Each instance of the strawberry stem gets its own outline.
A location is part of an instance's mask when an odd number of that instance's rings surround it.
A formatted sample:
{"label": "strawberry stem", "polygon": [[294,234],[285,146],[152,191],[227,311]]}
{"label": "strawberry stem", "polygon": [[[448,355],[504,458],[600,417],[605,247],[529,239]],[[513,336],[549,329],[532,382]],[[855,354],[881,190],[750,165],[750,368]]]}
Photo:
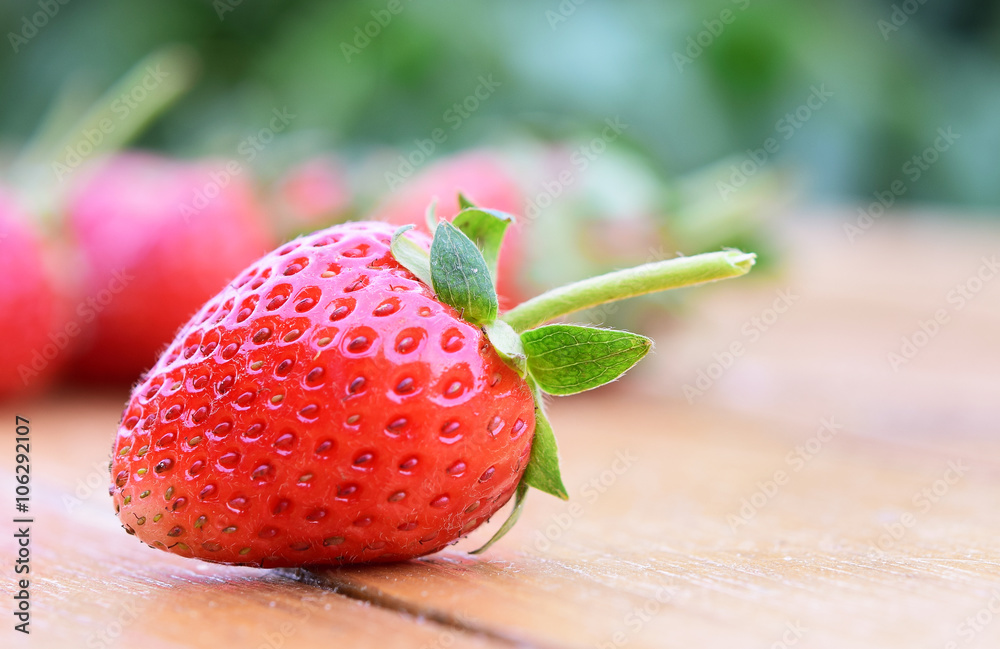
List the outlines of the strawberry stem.
{"label": "strawberry stem", "polygon": [[655,292],[745,275],[755,263],[756,255],[736,250],[728,250],[649,263],[632,268],[613,272],[577,282],[546,292],[519,305],[504,314],[501,318],[519,332],[532,328],[564,315],[606,303]]}
{"label": "strawberry stem", "polygon": [[51,217],[59,211],[70,183],[64,182],[83,161],[93,160],[121,149],[146,129],[150,123],[192,87],[197,68],[197,61],[187,46],[170,45],[155,51],[134,65],[72,123],[65,123],[59,108],[49,126],[62,128],[63,133],[39,132],[37,140],[29,144],[10,171],[11,181],[32,211]]}

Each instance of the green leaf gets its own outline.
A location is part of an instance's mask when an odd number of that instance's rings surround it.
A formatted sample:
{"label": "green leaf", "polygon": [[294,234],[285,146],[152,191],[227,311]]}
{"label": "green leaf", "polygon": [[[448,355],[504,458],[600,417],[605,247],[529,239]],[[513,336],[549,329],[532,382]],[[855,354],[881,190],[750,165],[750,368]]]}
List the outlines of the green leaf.
{"label": "green leaf", "polygon": [[554,433],[542,409],[541,396],[535,389],[535,430],[529,462],[524,474],[523,482],[530,486],[563,499],[568,499],[568,494],[562,480],[559,465],[558,451]]}
{"label": "green leaf", "polygon": [[461,210],[464,210],[468,208],[474,208],[476,207],[471,200],[466,197],[462,192],[458,192],[458,202]]}
{"label": "green leaf", "polygon": [[474,555],[481,554],[487,550],[509,532],[517,522],[521,514],[525,498],[529,488],[525,481],[522,480],[517,486],[514,498],[514,506],[508,518],[492,537],[484,545],[477,549],[469,553]]}
{"label": "green leaf", "polygon": [[505,321],[499,319],[483,327],[488,338],[500,357],[522,377],[526,376],[526,354],[519,336]]}
{"label": "green leaf", "polygon": [[652,340],[629,332],[572,325],[558,324],[539,327],[521,333],[521,340],[527,356],[528,372],[543,391],[555,395],[573,394],[595,388],[615,380],[639,361],[652,348]]}
{"label": "green leaf", "polygon": [[473,242],[460,230],[451,223],[443,220],[437,227],[430,253],[430,271],[433,288],[440,300],[460,311],[464,319],[473,324],[480,325],[489,324],[496,319],[498,311],[497,298],[490,273],[482,254]]}
{"label": "green leaf", "polygon": [[425,212],[425,220],[432,237],[435,232],[437,226],[438,220],[436,216],[436,211],[437,201],[435,198],[428,206]]}
{"label": "green leaf", "polygon": [[411,239],[405,236],[406,231],[414,228],[414,225],[406,225],[399,228],[394,232],[390,245],[390,251],[398,262],[424,283],[431,287],[432,274],[430,267],[430,255],[425,249]]}
{"label": "green leaf", "polygon": [[[455,216],[452,223],[474,242],[481,251],[492,276],[496,279],[497,265],[500,247],[507,227],[514,222],[514,217],[509,214],[494,210],[476,208],[469,205]],[[464,197],[460,194],[460,203]]]}

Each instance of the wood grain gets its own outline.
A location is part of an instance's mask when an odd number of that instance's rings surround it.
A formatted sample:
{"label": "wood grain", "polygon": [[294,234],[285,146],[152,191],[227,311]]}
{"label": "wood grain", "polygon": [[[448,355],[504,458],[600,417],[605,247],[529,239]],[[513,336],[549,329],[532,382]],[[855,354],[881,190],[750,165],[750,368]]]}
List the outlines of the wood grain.
{"label": "wood grain", "polygon": [[[985,257],[1000,254],[1000,229],[979,223],[884,220],[851,244],[840,227],[849,215],[839,212],[782,229],[789,256],[782,271],[707,288],[680,320],[657,333],[657,355],[612,389],[560,400],[552,407],[572,498],[567,504],[535,491],[513,533],[482,558],[464,554],[490,534],[486,529],[436,557],[397,565],[317,571],[259,571],[204,564],[149,550],[119,530],[106,496],[103,465],[124,394],[66,393],[34,403],[0,407],[0,421],[11,421],[14,410],[32,417],[35,445],[34,630],[29,644],[3,629],[3,646],[286,647],[495,647],[1000,647],[1000,434],[1000,342],[1000,279],[985,281],[975,298],[959,309],[946,298],[951,289],[974,275]],[[912,360],[893,370],[886,356],[941,307],[950,318]],[[681,390],[735,341],[746,347],[700,397],[688,400]],[[799,297],[752,341],[743,328],[765,314],[783,289]],[[12,537],[0,535],[0,587],[9,592]],[[0,462],[4,493],[11,493],[10,452]]]}

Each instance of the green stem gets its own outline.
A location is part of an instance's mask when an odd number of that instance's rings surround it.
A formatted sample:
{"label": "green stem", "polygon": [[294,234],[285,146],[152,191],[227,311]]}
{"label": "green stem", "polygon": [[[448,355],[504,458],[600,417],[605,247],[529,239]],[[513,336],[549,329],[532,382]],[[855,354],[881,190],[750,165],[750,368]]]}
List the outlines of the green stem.
{"label": "green stem", "polygon": [[752,268],[756,257],[753,253],[730,250],[650,263],[588,279],[549,291],[525,302],[505,313],[502,318],[518,332],[540,325],[564,315],[606,303],[655,292],[744,275]]}
{"label": "green stem", "polygon": [[[89,132],[103,131],[101,140],[86,157],[91,158],[120,149],[145,129],[150,122],[183,95],[192,85],[197,63],[191,50],[184,46],[167,46],[152,53],[137,63],[96,101],[69,130],[47,155],[57,158],[68,148],[76,144]],[[112,126],[102,130],[102,124]]]}
{"label": "green stem", "polygon": [[151,121],[169,107],[192,86],[198,63],[190,48],[175,44],[156,50],[136,64],[71,124],[63,123],[64,111],[57,109],[52,118],[53,127],[57,117],[63,132],[57,134],[48,129],[42,131],[38,140],[30,144],[10,172],[11,180],[32,212],[52,217],[58,212],[69,184],[64,182],[77,168],[69,163],[68,153],[71,149],[83,162],[121,149],[145,129]]}

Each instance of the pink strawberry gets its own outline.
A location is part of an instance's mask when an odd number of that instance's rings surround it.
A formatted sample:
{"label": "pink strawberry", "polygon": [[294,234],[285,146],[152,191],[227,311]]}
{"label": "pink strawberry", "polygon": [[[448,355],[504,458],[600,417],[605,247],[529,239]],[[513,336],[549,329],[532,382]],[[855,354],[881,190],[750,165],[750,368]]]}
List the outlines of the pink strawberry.
{"label": "pink strawberry", "polygon": [[[448,157],[431,164],[408,179],[376,207],[372,218],[397,225],[413,224],[425,231],[425,213],[431,201],[436,201],[436,216],[451,221],[462,207],[458,198],[459,192],[476,205],[516,215],[523,214],[524,198],[517,181],[502,163],[498,155],[486,150],[472,150]],[[502,247],[497,275],[498,292],[501,306],[507,308],[523,301],[527,296],[520,272],[524,265],[526,254],[522,224],[516,223],[509,231]]]}
{"label": "pink strawberry", "polygon": [[401,560],[432,553],[477,528],[514,495],[515,511],[493,539],[499,538],[514,522],[530,486],[564,498],[554,437],[540,405],[540,393],[569,394],[597,387],[620,376],[649,350],[652,341],[626,332],[567,325],[536,326],[566,313],[628,295],[745,273],[753,257],[733,251],[655,264],[574,285],[525,303],[499,317],[492,274],[509,216],[472,208],[435,225],[434,239],[381,223],[348,223],[302,237],[261,258],[200,310],[133,391],[113,445],[111,495],[125,530],[153,547],[206,560],[262,566],[322,565]]}
{"label": "pink strawberry", "polygon": [[273,244],[246,178],[230,172],[223,163],[178,161],[139,152],[118,155],[87,178],[71,198],[67,218],[85,265],[82,293],[91,306],[85,319],[87,327],[74,368],[80,377],[121,382],[133,381],[156,360],[156,355],[171,339],[179,326],[206,300]]}
{"label": "pink strawberry", "polygon": [[54,340],[68,342],[68,335],[59,328],[62,318],[62,297],[46,265],[41,242],[11,198],[0,193],[0,311],[3,315],[0,325],[0,399],[37,391],[49,383],[64,360],[66,343],[58,344]]}

